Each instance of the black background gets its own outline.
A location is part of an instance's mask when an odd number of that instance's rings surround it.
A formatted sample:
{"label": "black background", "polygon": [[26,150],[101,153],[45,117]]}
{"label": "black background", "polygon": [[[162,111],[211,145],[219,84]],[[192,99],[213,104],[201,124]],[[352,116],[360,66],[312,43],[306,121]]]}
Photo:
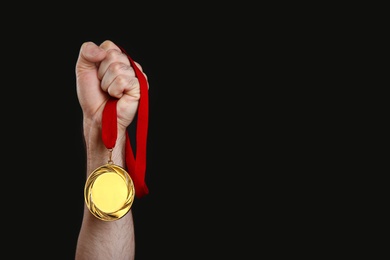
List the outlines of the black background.
{"label": "black background", "polygon": [[335,109],[328,99],[338,96],[338,92],[328,88],[336,67],[344,66],[328,45],[339,46],[340,39],[314,22],[318,10],[310,10],[311,17],[307,20],[306,9],[292,10],[291,6],[277,3],[275,8],[248,5],[244,2],[229,4],[191,3],[182,4],[161,2],[151,3],[142,1],[126,3],[126,8],[119,3],[102,5],[92,2],[80,3],[76,6],[61,3],[39,5],[35,2],[21,4],[15,9],[3,7],[1,39],[2,54],[1,109],[3,151],[2,188],[2,253],[14,259],[73,259],[82,216],[85,162],[81,128],[81,111],[77,101],[74,69],[81,43],[93,40],[97,45],[108,38],[125,48],[135,61],[141,64],[149,80],[150,109],[146,182],[151,192],[145,197],[134,201],[133,208],[136,236],[136,259],[260,259],[270,252],[274,258],[287,255],[331,254],[334,240],[345,242],[333,225],[341,213],[328,199],[336,189],[323,186],[333,182],[333,175],[339,168],[331,164],[345,156],[336,143],[341,125],[333,120],[333,113],[329,116],[328,109]]}
{"label": "black background", "polygon": [[[99,44],[108,38],[123,47],[133,59],[141,64],[149,79],[149,122],[146,181],[150,191],[148,195],[134,201],[133,208],[136,237],[136,259],[239,259],[256,247],[257,240],[246,238],[257,234],[259,222],[256,215],[267,199],[261,193],[266,183],[253,184],[253,177],[264,178],[257,165],[267,154],[259,151],[257,126],[268,119],[261,101],[264,96],[254,100],[254,92],[264,91],[257,82],[248,78],[260,73],[254,40],[262,32],[250,28],[252,16],[248,14],[240,26],[233,11],[224,12],[208,9],[191,15],[187,12],[162,12],[157,16],[150,15],[144,5],[141,9],[123,10],[119,7],[105,19],[83,12],[68,12],[65,17],[57,12],[46,14],[41,21],[36,17],[25,19],[22,26],[6,29],[3,33],[3,50],[7,58],[5,78],[9,80],[3,92],[3,111],[4,137],[12,144],[5,147],[14,173],[6,175],[4,198],[13,197],[5,200],[7,235],[9,245],[22,245],[26,250],[11,251],[16,258],[25,254],[42,259],[73,259],[83,211],[83,191],[85,180],[85,158],[82,134],[82,116],[76,93],[75,66],[81,44],[87,40]],[[263,201],[252,202],[252,198],[259,194]]]}

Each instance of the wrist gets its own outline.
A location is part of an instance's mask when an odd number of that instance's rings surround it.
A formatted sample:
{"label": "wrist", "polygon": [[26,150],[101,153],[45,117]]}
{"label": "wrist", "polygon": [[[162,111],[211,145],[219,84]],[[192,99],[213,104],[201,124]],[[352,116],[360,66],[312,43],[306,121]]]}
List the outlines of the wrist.
{"label": "wrist", "polygon": [[104,145],[102,137],[102,130],[100,125],[93,125],[84,123],[83,128],[84,138],[85,144],[87,163],[87,176],[95,169],[98,167],[108,163],[111,160],[115,164],[124,168],[125,166],[125,157],[126,131],[118,131],[117,139],[115,145],[111,151]]}

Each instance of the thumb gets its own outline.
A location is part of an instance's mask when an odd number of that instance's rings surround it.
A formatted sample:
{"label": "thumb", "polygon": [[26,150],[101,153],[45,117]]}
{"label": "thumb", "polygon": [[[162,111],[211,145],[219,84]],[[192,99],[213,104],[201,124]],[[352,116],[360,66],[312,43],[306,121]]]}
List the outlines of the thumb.
{"label": "thumb", "polygon": [[97,67],[97,63],[101,62],[105,57],[106,55],[106,51],[95,44],[96,43],[90,42],[85,42],[81,46],[76,66],[76,73],[80,73],[85,71],[89,71],[91,70],[96,71]]}

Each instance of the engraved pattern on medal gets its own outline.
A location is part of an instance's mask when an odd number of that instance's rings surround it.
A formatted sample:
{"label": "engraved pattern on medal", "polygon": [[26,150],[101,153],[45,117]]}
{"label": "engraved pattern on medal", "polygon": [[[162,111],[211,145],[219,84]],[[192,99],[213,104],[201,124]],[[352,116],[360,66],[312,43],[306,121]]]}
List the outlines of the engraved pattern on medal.
{"label": "engraved pattern on medal", "polygon": [[130,209],[134,200],[135,191],[133,182],[129,175],[122,167],[112,164],[106,164],[93,171],[87,179],[85,186],[84,193],[85,201],[88,208],[93,215],[98,218],[105,221],[113,221],[122,218]]}

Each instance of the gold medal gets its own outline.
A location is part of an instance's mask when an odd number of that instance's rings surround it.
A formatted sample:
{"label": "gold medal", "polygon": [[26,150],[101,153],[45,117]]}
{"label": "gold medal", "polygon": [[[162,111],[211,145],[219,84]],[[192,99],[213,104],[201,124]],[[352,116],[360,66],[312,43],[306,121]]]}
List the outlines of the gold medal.
{"label": "gold medal", "polygon": [[[141,97],[139,101],[139,107],[137,117],[136,139],[137,143],[137,156],[134,155],[131,144],[128,131],[126,131],[125,158],[124,162],[133,175],[130,175],[125,169],[113,163],[111,159],[113,149],[117,139],[117,98],[110,97],[105,104],[102,114],[102,139],[105,146],[109,152],[109,158],[108,163],[95,169],[87,178],[84,189],[84,193],[85,203],[92,215],[101,220],[106,221],[112,221],[120,219],[128,213],[133,203],[135,196],[141,197],[147,194],[149,190],[144,182],[146,163],[146,143],[148,124],[148,86],[146,77],[136,64],[125,51],[121,48],[122,52],[126,54],[132,66],[139,81]],[[134,183],[132,177],[137,176]]]}
{"label": "gold medal", "polygon": [[105,221],[113,221],[122,218],[130,209],[133,203],[135,194],[135,190],[133,182],[129,174],[121,167],[110,162],[99,167],[93,171],[87,179],[85,186],[84,193],[85,201],[88,208],[93,215],[98,218]]}

